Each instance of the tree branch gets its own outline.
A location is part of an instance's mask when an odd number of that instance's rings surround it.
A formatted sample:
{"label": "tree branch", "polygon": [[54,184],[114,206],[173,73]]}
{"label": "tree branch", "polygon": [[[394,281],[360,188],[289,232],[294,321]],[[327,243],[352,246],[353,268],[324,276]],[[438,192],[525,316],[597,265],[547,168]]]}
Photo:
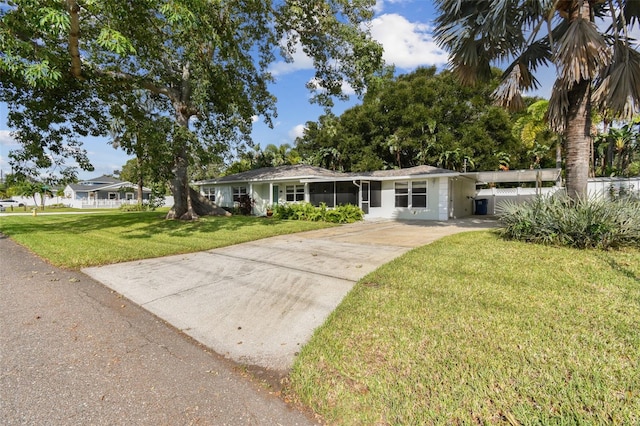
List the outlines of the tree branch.
{"label": "tree branch", "polygon": [[67,7],[70,17],[69,44],[69,52],[71,59],[71,64],[70,71],[73,76],[77,78],[81,78],[82,71],[79,48],[79,36],[80,32],[79,15],[80,7],[76,0],[67,0]]}

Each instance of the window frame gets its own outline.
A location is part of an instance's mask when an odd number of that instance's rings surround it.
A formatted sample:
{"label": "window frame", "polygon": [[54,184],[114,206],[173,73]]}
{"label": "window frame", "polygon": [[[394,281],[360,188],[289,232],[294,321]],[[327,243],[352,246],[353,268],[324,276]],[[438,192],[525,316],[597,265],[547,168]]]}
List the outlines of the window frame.
{"label": "window frame", "polygon": [[[424,180],[420,181],[411,181],[411,208],[427,208],[428,204],[428,180]],[[420,205],[416,206],[416,200],[422,199],[424,205]],[[420,185],[417,189],[415,184],[424,184],[424,186]],[[416,189],[421,190],[418,192],[416,192]]]}
{"label": "window frame", "polygon": [[247,195],[248,191],[246,186],[232,186],[232,196],[233,202],[240,202],[242,197]]}
{"label": "window frame", "polygon": [[[395,208],[409,208],[409,189],[410,185],[408,181],[395,181],[394,184],[394,188],[395,202],[394,204]],[[399,200],[404,200],[404,202],[399,202]]]}
{"label": "window frame", "polygon": [[215,203],[215,198],[216,188],[214,187],[203,187],[202,190],[202,195],[210,201]]}
{"label": "window frame", "polygon": [[[304,184],[285,184],[285,202],[300,202],[305,200],[305,188]],[[291,195],[291,200],[290,198]]]}

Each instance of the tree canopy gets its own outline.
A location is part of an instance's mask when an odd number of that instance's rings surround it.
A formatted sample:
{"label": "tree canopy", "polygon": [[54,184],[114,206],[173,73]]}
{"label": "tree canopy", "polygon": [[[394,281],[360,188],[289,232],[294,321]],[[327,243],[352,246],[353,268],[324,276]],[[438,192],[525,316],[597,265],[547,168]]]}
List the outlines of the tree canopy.
{"label": "tree canopy", "polygon": [[419,69],[409,74],[393,77],[389,74],[369,89],[362,103],[344,112],[340,117],[325,114],[316,122],[308,122],[303,136],[297,140],[296,147],[304,161],[331,169],[350,171],[363,171],[387,168],[402,168],[425,164],[434,165],[455,170],[495,170],[501,167],[529,167],[526,152],[512,133],[513,122],[511,116],[501,108],[492,104],[491,94],[497,84],[498,70],[493,82],[472,87],[462,85],[448,70],[438,73],[434,67]]}
{"label": "tree canopy", "polygon": [[50,166],[53,156],[75,159],[83,169],[91,166],[78,138],[90,135],[107,135],[109,118],[130,115],[137,96],[131,95],[143,91],[153,99],[157,115],[173,118],[171,128],[159,144],[171,176],[170,185],[176,202],[168,217],[189,219],[213,211],[189,187],[187,168],[201,155],[228,150],[231,144],[248,141],[253,116],[261,116],[269,125],[275,114],[275,100],[268,87],[273,80],[268,68],[279,56],[290,62],[296,49],[301,49],[313,60],[316,70],[313,82],[314,100],[330,108],[333,97],[342,97],[341,86],[347,82],[358,94],[363,92],[370,76],[381,66],[381,47],[373,41],[363,23],[372,17],[373,0],[288,0],[284,1],[186,0],[146,0],[142,2],[124,2],[116,0],[13,0],[1,11],[0,40],[0,99],[9,105],[9,122],[23,147],[15,157],[16,166],[35,159],[34,168]]}

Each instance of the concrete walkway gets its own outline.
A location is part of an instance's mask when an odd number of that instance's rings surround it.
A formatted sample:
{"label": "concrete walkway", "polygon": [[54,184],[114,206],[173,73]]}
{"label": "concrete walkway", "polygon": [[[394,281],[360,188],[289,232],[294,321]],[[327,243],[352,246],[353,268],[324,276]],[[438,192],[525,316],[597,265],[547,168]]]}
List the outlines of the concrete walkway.
{"label": "concrete walkway", "polygon": [[383,264],[418,246],[427,244],[446,235],[471,230],[493,228],[497,222],[486,216],[448,222],[396,221],[369,221],[327,229],[271,238],[209,251],[83,269],[84,273],[128,298],[218,353],[237,362],[283,372],[290,368],[301,346],[308,341],[314,331],[337,306],[357,281]]}

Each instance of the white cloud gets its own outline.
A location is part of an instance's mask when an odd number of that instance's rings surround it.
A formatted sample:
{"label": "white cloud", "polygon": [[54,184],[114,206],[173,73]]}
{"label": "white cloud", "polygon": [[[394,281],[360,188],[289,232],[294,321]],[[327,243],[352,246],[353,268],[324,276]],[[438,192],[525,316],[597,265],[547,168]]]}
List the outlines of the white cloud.
{"label": "white cloud", "polygon": [[[351,95],[355,95],[356,93],[355,89],[347,82],[343,81],[341,85],[341,90],[343,94],[351,96]],[[320,91],[324,91],[324,89],[320,87],[319,80],[315,77],[314,77],[309,80],[307,84],[311,86],[314,90]]]}
{"label": "white cloud", "polygon": [[293,128],[289,131],[288,136],[290,137],[291,141],[295,141],[297,137],[301,137],[304,135],[305,125],[301,124],[299,124]]}
{"label": "white cloud", "polygon": [[[307,70],[314,69],[313,59],[304,53],[301,43],[297,43],[295,51],[292,55],[293,61],[291,62],[280,61],[273,64],[269,70],[275,77],[292,73],[301,70]],[[285,41],[281,42],[285,44]]]}
{"label": "white cloud", "polygon": [[408,21],[405,17],[397,14],[384,14],[371,21],[371,32],[374,39],[381,43],[384,49],[383,56],[386,62],[402,69],[412,69],[419,66],[442,65],[447,63],[448,59],[447,53],[438,47],[431,34],[431,27],[422,23]]}
{"label": "white cloud", "polygon": [[373,8],[375,14],[379,14],[383,12],[387,3],[392,4],[398,4],[411,2],[413,0],[376,0],[376,2]]}
{"label": "white cloud", "polygon": [[12,131],[8,130],[0,130],[0,145],[3,146],[12,147],[16,147],[19,145],[11,135]]}

